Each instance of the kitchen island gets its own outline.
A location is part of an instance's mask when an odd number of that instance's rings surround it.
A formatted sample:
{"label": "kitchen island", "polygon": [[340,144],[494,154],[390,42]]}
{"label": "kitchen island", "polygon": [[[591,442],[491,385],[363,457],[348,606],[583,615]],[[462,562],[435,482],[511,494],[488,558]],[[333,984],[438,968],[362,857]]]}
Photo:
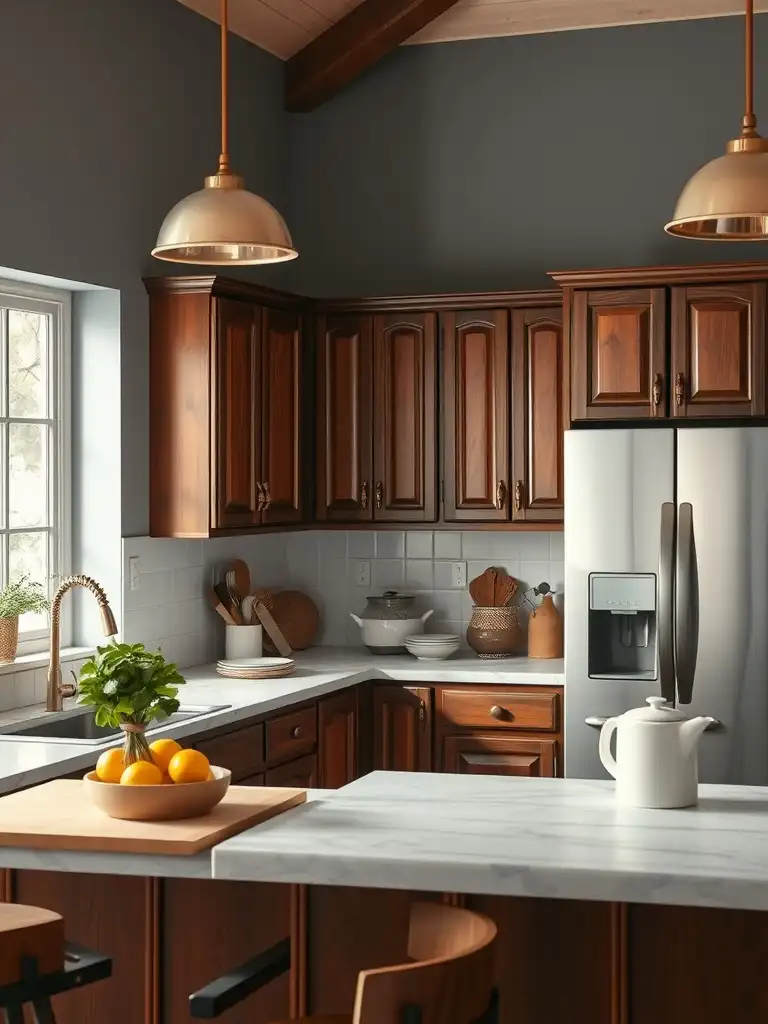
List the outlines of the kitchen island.
{"label": "kitchen island", "polygon": [[[613,783],[587,780],[523,779],[375,772],[341,789],[311,791],[308,802],[192,858],[156,857],[140,865],[153,873],[146,917],[157,933],[157,967],[146,971],[138,1024],[171,1024],[186,1020],[186,994],[240,961],[289,934],[292,941],[292,971],[221,1018],[227,1022],[262,1024],[288,1011],[345,1012],[351,1008],[357,970],[399,958],[410,903],[416,898],[445,899],[488,913],[499,925],[497,974],[504,1024],[678,1024],[682,1021],[714,1022],[731,1016],[742,1024],[763,1023],[768,1012],[768,991],[764,981],[768,943],[768,789],[703,785],[699,807],[676,811],[649,811],[619,807],[613,799]],[[102,887],[123,876],[126,855],[30,851],[0,849],[0,863],[20,869],[87,872]],[[205,925],[214,906],[225,925],[210,933]],[[134,918],[141,907],[124,909]]]}

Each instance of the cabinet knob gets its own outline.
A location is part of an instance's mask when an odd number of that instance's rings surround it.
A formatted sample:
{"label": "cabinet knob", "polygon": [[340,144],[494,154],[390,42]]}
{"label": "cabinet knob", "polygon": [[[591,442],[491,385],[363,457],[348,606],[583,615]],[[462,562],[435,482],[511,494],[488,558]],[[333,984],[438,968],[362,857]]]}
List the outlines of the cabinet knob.
{"label": "cabinet knob", "polygon": [[522,480],[517,480],[515,484],[514,501],[516,511],[521,511],[523,504],[524,488]]}
{"label": "cabinet knob", "polygon": [[505,507],[506,501],[506,486],[504,480],[499,480],[497,485],[496,500],[497,509],[501,510]]}
{"label": "cabinet knob", "polygon": [[264,482],[262,486],[264,494],[264,505],[263,507],[265,510],[269,508],[271,501],[270,491],[268,482]]}
{"label": "cabinet knob", "polygon": [[375,491],[375,500],[377,509],[381,509],[383,506],[383,484],[381,480],[376,482]]}
{"label": "cabinet knob", "polygon": [[297,725],[291,730],[291,734],[292,738],[296,739],[300,737],[301,733],[301,727]]}
{"label": "cabinet knob", "polygon": [[369,504],[368,481],[362,481],[360,488],[360,505],[363,510],[367,509]]}
{"label": "cabinet knob", "polygon": [[509,716],[509,712],[501,706],[497,705],[493,705],[490,709],[489,713],[494,719],[499,720],[505,719]]}
{"label": "cabinet knob", "polygon": [[675,388],[675,399],[678,406],[682,405],[685,397],[685,375],[682,373],[678,373],[676,377]]}
{"label": "cabinet knob", "polygon": [[655,408],[661,404],[662,394],[662,375],[658,372],[654,378],[652,389],[652,402]]}

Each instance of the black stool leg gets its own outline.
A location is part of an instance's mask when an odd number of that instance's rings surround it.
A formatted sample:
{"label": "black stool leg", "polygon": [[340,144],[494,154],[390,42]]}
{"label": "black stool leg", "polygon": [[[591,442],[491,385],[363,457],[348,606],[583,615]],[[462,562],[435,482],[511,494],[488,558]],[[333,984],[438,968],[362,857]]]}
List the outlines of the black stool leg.
{"label": "black stool leg", "polygon": [[25,1024],[22,1006],[18,1004],[6,1006],[5,1011],[6,1020],[7,1024]]}
{"label": "black stool leg", "polygon": [[57,1024],[51,1003],[50,998],[44,997],[32,1001],[36,1024]]}

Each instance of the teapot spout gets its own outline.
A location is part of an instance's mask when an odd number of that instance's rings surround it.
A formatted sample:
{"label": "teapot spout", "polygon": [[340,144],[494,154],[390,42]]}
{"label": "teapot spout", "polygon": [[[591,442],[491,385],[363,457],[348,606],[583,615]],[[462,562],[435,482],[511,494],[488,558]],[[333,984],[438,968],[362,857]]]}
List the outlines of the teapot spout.
{"label": "teapot spout", "polygon": [[423,625],[427,620],[433,613],[434,609],[430,609],[421,616],[420,620]]}
{"label": "teapot spout", "polygon": [[700,716],[685,722],[681,723],[680,734],[680,740],[683,754],[687,757],[692,754],[699,740],[709,725],[714,722],[713,718],[706,716]]}

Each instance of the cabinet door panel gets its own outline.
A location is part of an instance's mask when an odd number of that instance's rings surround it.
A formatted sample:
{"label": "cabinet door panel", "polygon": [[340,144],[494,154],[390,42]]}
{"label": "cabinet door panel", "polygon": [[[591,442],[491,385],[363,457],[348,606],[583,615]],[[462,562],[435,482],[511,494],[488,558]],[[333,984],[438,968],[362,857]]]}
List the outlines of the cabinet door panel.
{"label": "cabinet door panel", "polygon": [[502,521],[509,518],[508,490],[509,486],[509,365],[508,314],[506,310],[445,313],[442,319],[443,345],[443,373],[444,517],[448,520]]}
{"label": "cabinet door panel", "polygon": [[765,414],[765,284],[672,288],[672,378],[674,385],[673,416],[727,417]]}
{"label": "cabinet door panel", "polygon": [[324,788],[339,788],[353,781],[358,777],[358,696],[357,689],[348,690],[319,702],[319,771],[320,785]]}
{"label": "cabinet door panel", "polygon": [[665,346],[665,290],[659,288],[607,291],[575,291],[573,297],[571,343],[571,387],[572,419],[592,419],[649,418],[666,415]]}
{"label": "cabinet door panel", "polygon": [[514,481],[511,498],[514,520],[562,521],[563,517],[563,451],[562,384],[563,361],[562,346],[562,310],[557,308],[534,310],[516,310],[513,315]]}
{"label": "cabinet door panel", "polygon": [[318,763],[316,754],[311,754],[266,771],[265,782],[266,787],[316,788],[318,784]]}
{"label": "cabinet door panel", "polygon": [[470,734],[459,736],[448,736],[444,738],[442,770],[450,773],[482,775],[504,775],[528,777],[553,777],[557,774],[556,753],[556,739],[530,739],[507,736]]}
{"label": "cabinet door panel", "polygon": [[318,370],[317,499],[316,512],[318,520],[367,521],[373,516],[372,427],[373,406],[372,401],[373,375],[372,317],[349,314],[321,317],[318,330]]}
{"label": "cabinet door panel", "polygon": [[215,380],[216,405],[214,414],[216,465],[213,481],[214,526],[221,529],[253,526],[261,518],[258,510],[256,481],[260,470],[260,425],[261,419],[258,320],[250,304],[228,299],[216,299]]}
{"label": "cabinet door panel", "polygon": [[436,318],[434,314],[376,316],[374,320],[374,353],[375,369],[374,392],[374,521],[434,521],[437,512],[436,489]]}
{"label": "cabinet door panel", "polygon": [[261,480],[265,497],[262,519],[263,523],[286,523],[302,521],[301,458],[301,323],[299,313],[265,308],[263,312],[262,340],[262,399],[263,435]]}
{"label": "cabinet door panel", "polygon": [[374,769],[401,771],[431,771],[432,698],[431,689],[382,684],[373,686],[374,741]]}

